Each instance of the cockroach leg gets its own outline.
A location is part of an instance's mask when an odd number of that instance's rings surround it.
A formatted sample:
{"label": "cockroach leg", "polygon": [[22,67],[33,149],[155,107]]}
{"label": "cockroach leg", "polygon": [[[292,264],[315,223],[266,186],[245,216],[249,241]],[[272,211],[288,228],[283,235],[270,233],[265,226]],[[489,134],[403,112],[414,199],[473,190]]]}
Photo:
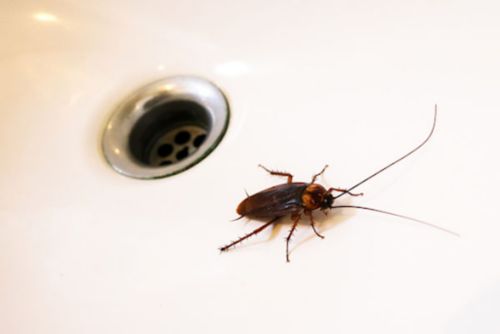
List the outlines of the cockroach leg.
{"label": "cockroach leg", "polygon": [[313,217],[312,211],[306,211],[306,214],[309,216],[310,220],[311,226],[316,235],[321,238],[324,239],[324,236],[319,233],[316,228],[315,225]]}
{"label": "cockroach leg", "polygon": [[299,213],[298,215],[294,216],[292,216],[293,222],[292,228],[291,229],[286,239],[286,261],[289,262],[290,262],[289,257],[289,243],[293,234],[293,233],[296,228],[299,221],[301,217]]}
{"label": "cockroach leg", "polygon": [[329,188],[328,191],[330,194],[333,191],[341,192],[342,193],[346,193],[352,196],[362,196],[365,194],[361,193],[353,193],[345,189],[337,188]]}
{"label": "cockroach leg", "polygon": [[271,220],[255,230],[248,234],[229,244],[225,246],[219,248],[219,250],[223,252],[228,250],[231,247],[241,242],[250,237],[259,233],[279,219],[281,217],[276,217]]}
{"label": "cockroach leg", "polygon": [[323,174],[326,169],[327,167],[328,169],[328,165],[325,165],[323,169],[318,173],[314,175],[311,182],[309,183],[314,183],[316,181],[317,177],[318,177],[322,174]]}
{"label": "cockroach leg", "polygon": [[272,175],[280,176],[284,176],[288,178],[287,183],[292,183],[293,175],[289,173],[285,172],[274,171],[270,170],[262,165],[259,164],[258,166],[262,168],[266,171]]}

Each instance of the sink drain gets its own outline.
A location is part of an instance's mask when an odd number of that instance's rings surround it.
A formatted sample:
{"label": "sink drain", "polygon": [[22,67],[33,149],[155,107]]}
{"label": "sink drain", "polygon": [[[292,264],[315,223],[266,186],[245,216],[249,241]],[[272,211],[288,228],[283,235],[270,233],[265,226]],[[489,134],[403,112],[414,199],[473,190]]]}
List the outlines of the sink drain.
{"label": "sink drain", "polygon": [[131,177],[147,179],[169,176],[186,170],[206,157],[219,143],[226,131],[229,119],[229,106],[223,93],[211,82],[195,77],[179,76],[164,79],[141,88],[124,101],[113,114],[105,128],[102,144],[105,157],[112,167],[120,173]]}

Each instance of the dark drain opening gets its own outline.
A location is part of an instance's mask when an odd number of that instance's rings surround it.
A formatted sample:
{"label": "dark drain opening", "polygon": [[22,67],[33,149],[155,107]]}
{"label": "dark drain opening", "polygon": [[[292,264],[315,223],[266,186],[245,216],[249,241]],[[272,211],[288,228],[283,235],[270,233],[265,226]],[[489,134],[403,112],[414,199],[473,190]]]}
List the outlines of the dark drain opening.
{"label": "dark drain opening", "polygon": [[158,102],[147,111],[143,115],[134,126],[129,137],[129,149],[135,159],[142,164],[147,166],[156,167],[170,165],[185,159],[194,153],[201,145],[209,133],[212,127],[210,115],[208,111],[197,103],[190,101],[177,100],[169,102]]}

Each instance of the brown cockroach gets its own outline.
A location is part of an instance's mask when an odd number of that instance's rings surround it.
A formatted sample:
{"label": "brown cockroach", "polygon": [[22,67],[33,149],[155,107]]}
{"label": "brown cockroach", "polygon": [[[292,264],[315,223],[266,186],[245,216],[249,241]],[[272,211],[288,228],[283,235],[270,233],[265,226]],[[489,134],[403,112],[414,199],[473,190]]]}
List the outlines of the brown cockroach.
{"label": "brown cockroach", "polygon": [[[287,183],[274,186],[247,197],[238,206],[236,211],[241,216],[235,220],[245,217],[258,220],[268,220],[265,224],[248,234],[229,244],[220,248],[220,251],[225,251],[250,237],[259,233],[285,216],[290,215],[293,223],[286,239],[286,261],[289,262],[289,242],[303,213],[309,217],[311,227],[318,237],[325,238],[316,230],[312,212],[319,209],[325,213],[327,209],[352,208],[372,211],[394,216],[430,226],[452,234],[458,236],[457,233],[427,222],[399,214],[377,209],[362,206],[348,205],[333,205],[334,201],[344,195],[357,196],[364,195],[360,193],[357,194],[350,192],[364,183],[412,154],[426,144],[434,132],[437,116],[437,104],[434,111],[434,118],[432,128],[423,142],[406,154],[347,189],[335,188],[327,189],[314,181],[326,170],[328,164],[318,173],[314,175],[309,183],[303,182],[292,182],[293,175],[286,172],[272,171],[261,165],[259,166],[272,175],[287,177]],[[335,196],[331,193],[335,191],[340,193]]]}

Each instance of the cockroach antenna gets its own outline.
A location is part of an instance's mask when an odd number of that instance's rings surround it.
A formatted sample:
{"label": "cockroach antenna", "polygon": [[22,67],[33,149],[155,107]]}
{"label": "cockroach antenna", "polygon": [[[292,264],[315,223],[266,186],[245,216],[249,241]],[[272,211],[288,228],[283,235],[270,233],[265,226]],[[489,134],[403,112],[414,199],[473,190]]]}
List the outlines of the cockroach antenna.
{"label": "cockroach antenna", "polygon": [[[344,195],[381,173],[392,166],[403,160],[409,156],[414,153],[427,143],[431,137],[434,131],[436,125],[437,115],[437,103],[434,109],[434,118],[432,127],[430,131],[425,140],[412,150],[396,160],[359,182],[338,195],[333,197],[335,199],[339,198]],[[460,235],[455,232],[431,223],[399,214],[377,209],[362,206],[346,205],[336,205],[334,206],[330,206],[331,209],[350,208],[366,210],[385,214],[408,220],[426,225],[432,227],[459,237]]]}
{"label": "cockroach antenna", "polygon": [[366,210],[380,213],[393,216],[404,219],[412,221],[418,223],[423,224],[436,229],[446,232],[455,236],[460,237],[460,234],[459,234],[455,232],[439,226],[428,222],[417,219],[403,215],[382,210],[373,208],[361,206],[347,205],[337,205],[329,207],[332,209],[346,208],[350,208]]}
{"label": "cockroach antenna", "polygon": [[334,197],[334,199],[340,198],[347,193],[361,185],[399,162],[403,160],[414,153],[427,143],[431,137],[434,131],[436,125],[437,115],[437,104],[435,104],[434,113],[434,119],[432,127],[430,132],[422,143],[406,154],[384,167],[366,178],[349,188],[344,192]]}

